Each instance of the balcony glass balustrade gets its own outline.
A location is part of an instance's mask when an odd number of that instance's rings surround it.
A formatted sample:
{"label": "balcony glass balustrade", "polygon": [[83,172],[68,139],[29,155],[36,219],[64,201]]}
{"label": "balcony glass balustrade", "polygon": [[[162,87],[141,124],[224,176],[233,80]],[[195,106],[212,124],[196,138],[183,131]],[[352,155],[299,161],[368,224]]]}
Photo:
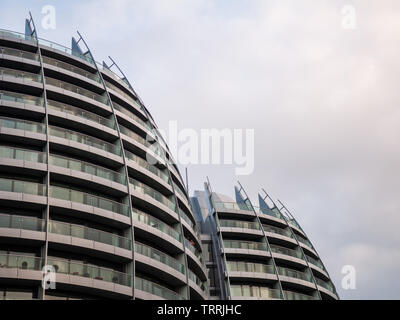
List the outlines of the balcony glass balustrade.
{"label": "balcony glass balustrade", "polygon": [[284,229],[277,227],[263,224],[263,227],[266,232],[274,233],[277,234],[292,238],[294,238],[294,237],[291,231],[287,229]]}
{"label": "balcony glass balustrade", "polygon": [[154,140],[154,141],[147,140],[141,136],[129,129],[121,125],[119,125],[120,132],[125,135],[131,138],[145,147],[145,148],[149,149],[157,155],[161,157],[162,157],[162,153],[161,148],[158,143]]}
{"label": "balcony glass balustrade", "polygon": [[2,117],[0,117],[0,128],[7,128],[16,129],[20,130],[33,132],[38,133],[45,133],[45,125],[41,123],[30,121],[12,118]]}
{"label": "balcony glass balustrade", "polygon": [[134,190],[147,195],[154,199],[155,200],[166,206],[170,209],[175,212],[177,212],[177,207],[175,203],[176,202],[170,199],[175,199],[172,197],[168,198],[158,191],[152,188],[145,184],[131,178],[129,178],[130,187]]}
{"label": "balcony glass balustrade", "polygon": [[265,251],[269,251],[267,243],[257,242],[244,241],[232,240],[224,240],[223,242],[225,248],[240,249],[256,250]]}
{"label": "balcony glass balustrade", "polygon": [[198,250],[194,243],[195,242],[189,241],[189,240],[185,238],[184,240],[185,246],[188,249],[198,258],[200,262],[203,262],[203,257],[202,252]]}
{"label": "balcony glass balustrade", "polygon": [[332,293],[336,294],[336,290],[335,289],[330,281],[325,281],[320,279],[316,277],[315,276],[316,283],[320,286],[332,292]]}
{"label": "balcony glass balustrade", "polygon": [[144,244],[140,243],[136,241],[135,244],[135,253],[141,254],[155,260],[160,262],[178,271],[183,274],[185,274],[185,266],[176,259],[156,249]]}
{"label": "balcony glass balustrade", "polygon": [[313,249],[314,249],[310,241],[309,240],[304,238],[300,236],[297,236],[298,241]]}
{"label": "balcony glass balustrade", "polygon": [[176,292],[162,286],[156,283],[146,279],[136,276],[135,279],[135,289],[143,291],[163,298],[167,300],[184,300],[184,299],[181,295]]}
{"label": "balcony glass balustrade", "polygon": [[275,274],[275,270],[273,265],[268,265],[260,263],[247,262],[243,261],[227,261],[227,270],[233,272],[250,272],[271,274]]}
{"label": "balcony glass balustrade", "polygon": [[145,223],[146,224],[161,231],[162,232],[172,237],[180,242],[182,238],[180,233],[178,232],[173,228],[162,221],[148,214],[136,209],[134,209],[133,214],[133,219],[139,222]]}
{"label": "balcony glass balustrade", "polygon": [[38,163],[46,163],[46,153],[43,152],[24,149],[6,146],[0,146],[0,158],[6,158],[10,159],[21,160]]}
{"label": "balcony glass balustrade", "polygon": [[271,251],[275,253],[291,256],[297,258],[304,260],[304,258],[302,252],[299,250],[295,250],[279,246],[275,245],[271,245]]}
{"label": "balcony glass balustrade", "polygon": [[318,260],[311,257],[307,255],[306,254],[307,261],[312,264],[318,267],[323,270],[325,270],[325,269],[322,263]]}
{"label": "balcony glass balustrade", "polygon": [[254,205],[254,210],[259,214],[263,214],[271,216],[276,218],[283,219],[282,215],[281,214],[277,208],[275,208],[268,210],[267,208],[263,208],[255,206]]}
{"label": "balcony glass balustrade", "polygon": [[8,30],[0,29],[0,37],[7,38],[15,39],[20,40],[24,40],[33,42],[36,41],[32,36],[25,35],[24,33],[21,33],[13,31]]}
{"label": "balcony glass balustrade", "polygon": [[260,286],[246,285],[232,285],[230,286],[231,296],[236,297],[247,297],[263,299],[281,299],[281,294],[280,290],[267,287]]}
{"label": "balcony glass balustrade", "polygon": [[310,273],[302,272],[293,269],[281,267],[279,265],[277,268],[279,275],[285,276],[298,279],[307,281],[309,282],[313,282],[312,277]]}
{"label": "balcony glass balustrade", "polygon": [[194,272],[189,269],[188,270],[188,275],[189,279],[190,279],[202,289],[202,291],[206,292],[207,290],[207,283],[206,281],[202,281]]}
{"label": "balcony glass balustrade", "polygon": [[77,142],[96,148],[112,153],[116,155],[121,156],[121,147],[104,141],[97,138],[63,128],[53,126],[49,126],[49,135],[73,141]]}
{"label": "balcony glass balustrade", "polygon": [[45,221],[41,219],[34,217],[14,215],[4,214],[0,214],[0,228],[6,228],[19,229],[44,232],[45,230]]}
{"label": "balcony glass balustrade", "polygon": [[149,130],[152,130],[152,128],[149,122],[143,120],[132,112],[113,101],[112,103],[114,108],[122,113],[126,115],[133,120],[140,124],[144,127]]}
{"label": "balcony glass balustrade", "polygon": [[21,71],[13,69],[3,68],[5,67],[0,67],[0,77],[10,77],[14,78],[19,79],[37,82],[42,82],[42,77],[40,74],[30,73],[32,72]]}
{"label": "balcony glass balustrade", "polygon": [[318,299],[312,296],[296,292],[285,290],[284,291],[283,290],[284,294],[286,300],[316,300]]}
{"label": "balcony glass balustrade", "polygon": [[0,90],[0,100],[16,102],[20,103],[33,105],[37,106],[44,107],[44,103],[43,98],[30,95],[13,92],[4,90]]}
{"label": "balcony glass balustrade", "polygon": [[46,185],[33,182],[18,180],[0,178],[0,191],[10,192],[23,193],[41,196],[46,196]]}
{"label": "balcony glass balustrade", "polygon": [[36,271],[42,270],[43,263],[43,259],[42,258],[29,255],[25,255],[21,254],[22,255],[6,254],[0,253],[0,269],[3,268],[17,269],[24,270],[38,270]]}
{"label": "balcony glass balustrade", "polygon": [[39,57],[38,54],[26,51],[16,49],[12,48],[4,47],[0,47],[0,54],[8,55],[13,56],[20,58],[28,59],[30,60],[39,61]]}
{"label": "balcony glass balustrade", "polygon": [[220,210],[237,210],[254,211],[250,208],[244,203],[228,202],[227,202],[215,202],[215,207],[217,211]]}
{"label": "balcony glass balustrade", "polygon": [[125,286],[132,287],[132,275],[125,273],[120,272],[112,269],[101,267],[95,265],[82,263],[81,261],[74,261],[53,257],[48,257],[47,265],[52,265],[57,273],[66,274],[84,277],[113,283]]}
{"label": "balcony glass balustrade", "polygon": [[131,245],[132,241],[130,239],[112,233],[99,230],[79,225],[51,220],[50,220],[48,225],[49,227],[49,232],[51,233],[74,237],[98,242],[106,244],[128,250],[131,250]]}
{"label": "balcony glass balustrade", "polygon": [[75,85],[69,83],[64,81],[62,81],[52,78],[45,76],[46,85],[51,85],[67,91],[69,91],[86,97],[106,105],[109,105],[108,97],[105,95],[101,95],[94,92]]}
{"label": "balcony glass balustrade", "polygon": [[50,197],[54,198],[83,204],[99,208],[105,210],[120,214],[125,216],[129,216],[129,206],[109,199],[104,198],[91,194],[83,192],[61,187],[55,186],[50,186]]}
{"label": "balcony glass balustrade", "polygon": [[[126,185],[126,176],[124,175],[106,168],[82,161],[58,155],[50,155],[50,159],[49,164],[61,167],[86,173],[102,178],[121,184]],[[1,153],[1,146],[0,151]]]}
{"label": "balcony glass balustrade", "polygon": [[220,219],[219,221],[220,227],[238,228],[249,229],[257,230],[261,230],[259,223],[255,222],[242,221],[234,220],[228,220]]}
{"label": "balcony glass balustrade", "polygon": [[96,114],[77,107],[56,101],[47,99],[47,106],[51,109],[77,116],[86,120],[92,121],[101,125],[108,127],[112,129],[115,129],[115,123],[112,119],[108,119]]}

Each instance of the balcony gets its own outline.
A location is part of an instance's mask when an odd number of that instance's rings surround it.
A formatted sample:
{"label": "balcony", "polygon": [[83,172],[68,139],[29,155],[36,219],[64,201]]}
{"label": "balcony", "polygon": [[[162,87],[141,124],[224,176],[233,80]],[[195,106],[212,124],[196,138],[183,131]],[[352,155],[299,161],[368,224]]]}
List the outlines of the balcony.
{"label": "balcony", "polygon": [[198,250],[194,244],[195,243],[193,243],[185,238],[184,241],[185,247],[191,251],[197,258],[202,264],[203,262],[203,257],[202,252]]}
{"label": "balcony", "polygon": [[65,200],[82,204],[95,207],[112,212],[126,216],[129,216],[129,206],[109,199],[104,198],[91,194],[66,188],[55,186],[50,186],[50,197],[57,198],[55,199]]}
{"label": "balcony", "polygon": [[275,218],[282,219],[283,219],[282,215],[276,207],[272,209],[263,208],[254,206],[255,211],[259,214],[268,215]]}
{"label": "balcony", "polygon": [[242,241],[232,240],[224,240],[223,242],[225,248],[240,249],[254,250],[265,251],[269,251],[267,243],[257,242]]}
{"label": "balcony", "polygon": [[317,277],[315,277],[315,278],[317,285],[322,287],[328,290],[334,294],[335,295],[336,295],[336,291],[334,287],[331,282],[332,281],[326,281],[322,280]]}
{"label": "balcony", "polygon": [[63,128],[53,126],[49,126],[49,134],[52,136],[80,143],[108,152],[112,153],[118,156],[121,156],[121,150],[120,146],[115,145],[93,137]]}
{"label": "balcony", "polygon": [[126,176],[115,171],[89,163],[82,161],[78,160],[57,155],[50,155],[50,159],[49,164],[89,174],[108,180],[114,182],[124,185],[126,185]]}
{"label": "balcony", "polygon": [[265,299],[281,299],[281,294],[280,290],[267,287],[260,286],[242,285],[232,285],[230,286],[231,296],[234,298],[242,298]]}
{"label": "balcony", "polygon": [[243,272],[260,273],[271,274],[275,274],[275,270],[273,265],[269,265],[258,263],[239,261],[227,261],[227,270],[231,272]]}
{"label": "balcony", "polygon": [[42,83],[43,82],[41,74],[37,74],[29,72],[16,70],[2,67],[0,67],[0,77],[9,77],[26,81],[26,80],[31,81]]}
{"label": "balcony", "polygon": [[0,146],[0,158],[4,158],[31,162],[38,163],[46,163],[46,159],[47,157],[45,152],[36,151],[18,148],[5,146]]}
{"label": "balcony", "polygon": [[170,209],[175,212],[177,212],[177,207],[174,201],[173,201],[156,190],[138,181],[131,178],[129,178],[129,182],[132,189],[141,193],[149,196],[158,202],[166,206]]}
{"label": "balcony", "polygon": [[4,268],[5,269],[33,270],[40,271],[42,270],[43,262],[43,258],[27,255],[2,254],[0,254],[0,270]]}
{"label": "balcony", "polygon": [[3,214],[0,214],[0,228],[22,229],[25,230],[43,232],[45,231],[45,221],[41,219],[39,219],[35,217],[23,216]]}
{"label": "balcony", "polygon": [[114,109],[115,109],[119,111],[141,125],[145,128],[150,131],[152,130],[152,128],[149,122],[143,120],[132,112],[123,107],[117,103],[116,102],[112,102]]}
{"label": "balcony", "polygon": [[132,275],[113,270],[114,269],[105,268],[90,264],[86,264],[81,262],[75,262],[59,258],[52,257],[48,257],[47,265],[52,265],[57,273],[65,274],[89,278],[91,279],[100,280],[117,284],[125,286],[132,287]]}
{"label": "balcony", "polygon": [[121,125],[119,125],[120,132],[125,135],[132,139],[143,146],[144,146],[145,151],[147,152],[151,150],[152,152],[160,157],[162,157],[162,153],[160,149],[160,147],[156,141],[150,142],[152,141],[147,140],[141,136],[129,129]]}
{"label": "balcony", "polygon": [[176,292],[162,286],[156,283],[146,279],[144,279],[140,277],[135,277],[135,289],[143,291],[162,298],[168,300],[183,300],[185,299],[181,295]]}
{"label": "balcony", "polygon": [[302,252],[298,250],[295,250],[287,248],[274,245],[271,245],[271,251],[275,253],[281,254],[304,260],[304,258]]}
{"label": "balcony", "polygon": [[[144,109],[138,104],[134,98],[116,86],[107,81],[105,81],[106,87],[116,92],[129,102],[129,103],[137,108],[137,109],[142,110]],[[127,84],[123,82],[125,85]],[[112,72],[111,69],[110,71]]]}
{"label": "balcony", "polygon": [[137,253],[143,255],[160,262],[166,265],[167,266],[172,268],[183,274],[185,274],[185,266],[176,259],[156,249],[144,244],[137,242],[135,242],[135,253]]}
{"label": "balcony", "polygon": [[313,296],[308,295],[296,292],[285,290],[283,292],[286,300],[319,300]]}
{"label": "balcony", "polygon": [[47,108],[51,109],[69,114],[79,117],[85,120],[88,120],[107,127],[111,129],[115,129],[115,124],[113,120],[108,119],[96,114],[77,107],[60,102],[47,99]]}
{"label": "balcony", "polygon": [[220,219],[219,222],[220,227],[235,228],[249,229],[256,230],[261,230],[260,225],[256,222],[241,221],[235,220],[226,220]]}
{"label": "balcony", "polygon": [[293,269],[281,267],[279,266],[277,267],[278,273],[279,275],[293,278],[310,282],[313,282],[312,277],[310,273],[301,272]]}
{"label": "balcony", "polygon": [[78,225],[50,220],[48,225],[49,227],[49,232],[51,233],[74,237],[98,242],[106,244],[128,250],[131,250],[132,246],[132,242],[130,239],[111,233],[79,225]]}
{"label": "balcony", "polygon": [[44,100],[40,97],[36,97],[36,96],[18,93],[4,90],[0,90],[0,100],[7,101],[9,101],[24,104],[33,105],[41,107],[44,107]]}
{"label": "balcony", "polygon": [[45,76],[46,85],[51,85],[58,88],[77,94],[81,95],[88,98],[101,103],[108,106],[110,104],[106,95],[101,95],[94,92],[75,85],[69,83],[64,81],[62,81],[52,78]]}
{"label": "balcony", "polygon": [[15,40],[20,40],[31,41],[32,43],[32,45],[34,45],[35,39],[31,36],[26,35],[22,33],[17,32],[8,30],[0,29],[0,37],[7,38]]}
{"label": "balcony", "polygon": [[0,178],[0,191],[20,193],[35,195],[42,196],[46,196],[46,185],[33,182],[24,181],[20,180],[16,180]]}
{"label": "balcony", "polygon": [[233,210],[238,211],[242,210],[249,211],[253,211],[252,209],[247,207],[247,205],[243,203],[229,202],[215,202],[215,208],[217,211],[222,210]]}
{"label": "balcony", "polygon": [[311,264],[316,266],[325,271],[326,271],[323,265],[320,260],[317,260],[307,255],[306,254],[307,261]]}
{"label": "balcony", "polygon": [[206,281],[202,281],[194,272],[189,269],[188,270],[188,278],[193,281],[196,285],[200,287],[201,291],[202,290],[205,294],[207,290],[207,283]]}
{"label": "balcony", "polygon": [[127,150],[124,150],[126,158],[134,162],[141,167],[154,174],[159,177],[167,183],[170,184],[170,179],[168,174],[164,171],[155,166],[150,164],[144,159],[138,156]]}
{"label": "balcony", "polygon": [[32,132],[36,133],[40,133],[44,134],[46,132],[45,127],[46,126],[42,123],[35,122],[31,121],[12,118],[2,117],[0,117],[0,128],[7,128],[20,130]]}
{"label": "balcony", "polygon": [[294,239],[294,237],[291,231],[287,229],[283,229],[278,227],[267,225],[265,225],[263,224],[264,231],[277,234],[288,237]]}
{"label": "balcony", "polygon": [[199,238],[200,238],[200,236],[198,228],[196,224],[192,222],[192,221],[187,215],[180,207],[178,211],[181,217],[192,229]]}
{"label": "balcony", "polygon": [[45,56],[42,57],[44,63],[72,72],[96,82],[101,83],[101,80],[99,75],[95,73],[88,72],[88,71],[70,64],[62,61]]}
{"label": "balcony", "polygon": [[180,233],[178,232],[170,226],[162,221],[154,217],[139,210],[135,209],[134,208],[133,215],[133,219],[136,221],[141,222],[154,228],[170,236],[176,240],[180,242],[182,238]]}

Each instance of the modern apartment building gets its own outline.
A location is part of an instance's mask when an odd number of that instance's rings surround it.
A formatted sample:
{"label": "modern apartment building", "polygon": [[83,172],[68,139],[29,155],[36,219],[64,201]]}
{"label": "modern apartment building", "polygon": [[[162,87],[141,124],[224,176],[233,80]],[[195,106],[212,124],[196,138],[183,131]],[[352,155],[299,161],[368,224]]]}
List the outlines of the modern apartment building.
{"label": "modern apartment building", "polygon": [[227,196],[212,192],[210,184],[206,182],[204,191],[196,191],[191,199],[196,217],[201,227],[203,250],[208,271],[210,299],[268,299],[302,300],[339,299],[335,287],[317,252],[305,233],[295,219],[282,204],[280,209],[268,194],[263,190],[263,194],[258,194],[259,206],[254,206],[242,186],[235,187],[235,201]]}
{"label": "modern apartment building", "polygon": [[[129,299],[207,299],[206,271],[202,258],[200,238],[185,186],[167,147],[146,107],[114,61],[109,65],[97,62],[81,36],[73,40],[70,48],[39,38],[32,19],[27,19],[25,33],[0,30],[0,299],[89,299],[104,298]],[[50,266],[55,273],[49,273],[48,285],[42,286],[42,266]]]}
{"label": "modern apartment building", "polygon": [[[109,64],[97,62],[83,38],[73,39],[70,48],[39,38],[32,19],[27,19],[24,33],[0,29],[0,299],[158,299],[338,299],[335,289],[316,251],[295,219],[284,208],[278,209],[266,194],[260,197],[260,208],[253,206],[242,188],[236,188],[236,201],[213,192],[207,183],[205,192],[197,192],[190,200],[178,169],[148,110],[114,60]],[[43,266],[48,274],[43,282]]]}

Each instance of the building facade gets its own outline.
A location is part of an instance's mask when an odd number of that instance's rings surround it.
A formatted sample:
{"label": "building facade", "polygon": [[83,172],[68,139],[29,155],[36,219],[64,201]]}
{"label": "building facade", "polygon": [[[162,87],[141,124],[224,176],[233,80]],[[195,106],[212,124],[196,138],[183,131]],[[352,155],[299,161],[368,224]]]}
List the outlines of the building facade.
{"label": "building facade", "polygon": [[[39,38],[32,19],[27,19],[24,34],[0,29],[0,299],[89,299],[104,298],[127,299],[203,299],[207,298],[206,271],[202,258],[200,238],[185,186],[167,147],[146,107],[114,61],[109,65],[97,62],[80,34],[78,40],[72,39],[71,49]],[[42,286],[42,272],[49,272]]]}
{"label": "building facade", "polygon": [[254,206],[242,186],[235,187],[236,200],[211,191],[210,183],[205,183],[205,191],[196,191],[191,199],[196,218],[201,227],[203,248],[209,281],[209,291],[210,299],[253,299],[268,300],[272,299],[297,300],[326,300],[339,299],[334,285],[318,254],[305,233],[296,220],[282,204],[280,209],[263,189],[264,195],[258,194],[259,206]]}

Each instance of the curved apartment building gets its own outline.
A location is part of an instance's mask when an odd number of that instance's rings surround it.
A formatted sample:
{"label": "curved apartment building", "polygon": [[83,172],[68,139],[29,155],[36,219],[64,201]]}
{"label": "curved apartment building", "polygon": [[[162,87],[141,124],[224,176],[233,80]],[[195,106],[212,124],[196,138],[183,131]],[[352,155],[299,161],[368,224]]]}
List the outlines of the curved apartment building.
{"label": "curved apartment building", "polygon": [[[156,124],[141,100],[116,64],[97,63],[82,37],[77,40],[73,39],[71,48],[38,38],[32,19],[27,21],[25,34],[0,29],[0,299],[89,299],[104,298],[127,299],[207,299],[207,276],[202,254],[200,237],[185,186],[165,143],[158,132]],[[51,274],[49,285],[42,286],[42,269],[49,265],[56,274]]]}
{"label": "curved apartment building", "polygon": [[318,254],[303,230],[291,214],[283,205],[279,208],[265,191],[259,197],[259,206],[254,206],[241,186],[235,188],[236,201],[226,196],[211,191],[210,183],[206,183],[205,191],[197,191],[191,199],[197,220],[201,223],[202,237],[206,266],[209,271],[210,281],[209,285],[210,299],[253,299],[268,300],[272,299],[301,300],[339,299],[334,285]]}

